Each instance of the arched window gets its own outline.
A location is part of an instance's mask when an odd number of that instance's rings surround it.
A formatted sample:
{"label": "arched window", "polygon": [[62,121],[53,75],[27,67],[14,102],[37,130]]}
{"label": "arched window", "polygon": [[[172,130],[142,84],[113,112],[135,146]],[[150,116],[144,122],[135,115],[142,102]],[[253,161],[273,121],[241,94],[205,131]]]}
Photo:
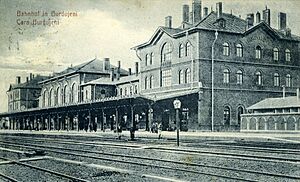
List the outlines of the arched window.
{"label": "arched window", "polygon": [[188,42],[186,44],[186,56],[190,56],[191,52],[191,44],[192,43]]}
{"label": "arched window", "polygon": [[61,90],[59,86],[56,90],[56,94],[55,103],[56,105],[60,105],[61,103]]}
{"label": "arched window", "polygon": [[134,91],[136,95],[138,92],[138,85],[133,86],[136,88],[134,90],[136,91]]}
{"label": "arched window", "polygon": [[71,89],[71,102],[74,103],[78,102],[78,93],[77,84],[75,83],[73,83]]}
{"label": "arched window", "polygon": [[185,83],[184,82],[184,70],[180,70],[179,73],[179,84]]}
{"label": "arched window", "polygon": [[257,59],[261,59],[262,55],[262,50],[260,46],[258,46],[257,45],[256,50],[255,54],[256,52],[255,57]]}
{"label": "arched window", "polygon": [[230,107],[229,106],[225,106],[224,109],[224,115],[223,113],[224,119],[224,125],[229,125],[230,123]]}
{"label": "arched window", "polygon": [[49,99],[48,104],[50,106],[54,105],[53,104],[53,96],[54,96],[53,92],[53,88],[51,88],[49,92],[49,98],[48,101]]}
{"label": "arched window", "polygon": [[257,71],[259,72],[256,72],[255,76],[256,74],[256,84],[258,85],[262,85],[262,76],[261,72]]}
{"label": "arched window", "polygon": [[280,84],[279,80],[280,80],[279,74],[277,73],[275,73],[274,76],[274,86],[279,86]]}
{"label": "arched window", "polygon": [[150,76],[149,83],[149,87],[150,89],[153,88],[154,78],[153,76]]}
{"label": "arched window", "polygon": [[223,46],[223,55],[225,56],[229,56],[229,44],[228,43],[224,43]]}
{"label": "arched window", "polygon": [[89,97],[87,96],[89,95],[88,90],[86,90],[85,94],[85,98],[87,101]]}
{"label": "arched window", "polygon": [[46,107],[46,98],[47,100],[46,95],[46,90],[44,90],[42,97],[42,107]]}
{"label": "arched window", "polygon": [[179,58],[183,57],[184,53],[184,46],[185,45],[181,44],[179,46]]}
{"label": "arched window", "polygon": [[288,74],[286,76],[286,87],[291,87],[291,76],[292,75]]}
{"label": "arched window", "polygon": [[161,53],[161,60],[162,64],[164,62],[170,62],[172,58],[172,48],[170,43],[165,43],[162,48]]}
{"label": "arched window", "polygon": [[125,91],[124,95],[126,96],[128,94],[127,91],[127,87],[125,87],[124,93]]}
{"label": "arched window", "polygon": [[279,59],[279,50],[276,48],[274,48],[273,51],[273,59],[274,61],[278,61]]}
{"label": "arched window", "polygon": [[229,83],[230,73],[228,69],[224,69],[223,72],[223,83],[229,84],[227,83]]}
{"label": "arched window", "polygon": [[148,83],[149,85],[148,81],[148,77],[145,77],[145,86],[144,84],[145,90],[148,89]]}
{"label": "arched window", "polygon": [[145,66],[147,66],[150,61],[150,55],[148,54],[146,54],[145,61]]}
{"label": "arched window", "polygon": [[237,57],[243,57],[243,46],[241,44],[237,44],[236,47],[236,53]]}
{"label": "arched window", "polygon": [[68,103],[68,86],[66,85],[64,86],[63,95],[63,103]]}
{"label": "arched window", "polygon": [[238,115],[238,126],[240,126],[241,120],[241,115],[244,114],[244,108],[241,106],[239,106],[237,110],[237,115],[238,113],[237,117]]}
{"label": "arched window", "polygon": [[190,83],[191,79],[191,72],[189,68],[187,68],[185,72],[185,83]]}
{"label": "arched window", "polygon": [[119,90],[119,95],[122,96],[123,94],[122,90],[123,92],[123,89],[121,87]]}
{"label": "arched window", "polygon": [[240,70],[238,70],[236,74],[237,74],[237,84],[241,85],[243,82],[243,72]]}
{"label": "arched window", "polygon": [[291,60],[291,53],[289,49],[286,49],[285,52],[285,60],[288,62],[292,61]]}
{"label": "arched window", "polygon": [[129,94],[132,95],[133,93],[133,86],[130,86]]}
{"label": "arched window", "polygon": [[154,54],[153,51],[150,55],[150,65],[154,64],[153,63],[154,58]]}

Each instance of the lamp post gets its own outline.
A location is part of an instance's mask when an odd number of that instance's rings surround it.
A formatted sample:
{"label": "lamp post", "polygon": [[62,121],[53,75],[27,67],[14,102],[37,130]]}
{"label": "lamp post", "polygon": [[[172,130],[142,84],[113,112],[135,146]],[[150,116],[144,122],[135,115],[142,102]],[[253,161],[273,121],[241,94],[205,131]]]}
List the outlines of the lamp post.
{"label": "lamp post", "polygon": [[180,122],[179,115],[179,111],[181,107],[181,102],[180,100],[176,98],[173,103],[175,111],[176,111],[176,119],[175,117],[176,121],[175,119],[176,123],[177,139],[177,146],[179,146],[179,136]]}
{"label": "lamp post", "polygon": [[211,71],[212,69],[211,73],[212,85],[212,102],[211,107],[212,105],[211,112],[211,131],[214,131],[214,49],[215,43],[218,37],[218,33],[216,29],[215,34],[215,38],[212,45],[212,64]]}

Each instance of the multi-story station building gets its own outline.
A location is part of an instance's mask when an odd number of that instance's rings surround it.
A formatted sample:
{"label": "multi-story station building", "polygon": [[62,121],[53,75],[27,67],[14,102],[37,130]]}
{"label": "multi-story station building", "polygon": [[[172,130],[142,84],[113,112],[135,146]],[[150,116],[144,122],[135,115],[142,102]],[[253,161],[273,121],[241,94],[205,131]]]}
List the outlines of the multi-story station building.
{"label": "multi-story station building", "polygon": [[165,26],[158,27],[148,42],[133,47],[140,61],[136,66],[135,73],[121,69],[121,62],[116,68],[110,65],[107,59],[101,61],[96,59],[88,63],[73,68],[69,68],[64,72],[40,83],[42,87],[39,108],[15,113],[5,113],[0,116],[9,116],[12,121],[29,121],[36,128],[37,123],[44,123],[37,126],[46,129],[69,129],[106,128],[114,129],[118,126],[125,128],[135,127],[149,129],[154,122],[162,123],[163,130],[172,130],[175,126],[175,114],[173,102],[177,97],[181,102],[181,129],[198,130],[239,130],[241,123],[241,115],[246,113],[246,108],[266,98],[280,96],[284,84],[287,96],[295,94],[295,88],[299,86],[300,76],[299,47],[300,38],[292,34],[291,30],[287,26],[287,15],[279,12],[278,21],[278,29],[271,27],[271,9],[265,8],[262,12],[250,13],[245,20],[230,13],[223,12],[222,3],[217,3],[215,11],[209,12],[207,6],[202,9],[201,0],[193,0],[191,11],[188,5],[183,5],[182,12],[182,24],[176,27],[172,26],[172,16],[165,17]]}
{"label": "multi-story station building", "polygon": [[[212,79],[214,83],[214,121],[213,125],[216,130],[227,129],[239,129],[241,120],[241,114],[245,113],[245,108],[265,98],[281,95],[283,84],[287,89],[287,94],[294,94],[291,88],[299,86],[299,74],[300,70],[299,55],[299,37],[292,35],[291,30],[286,27],[286,13],[279,13],[279,30],[270,27],[270,9],[263,10],[262,17],[260,12],[248,14],[246,21],[234,15],[222,12],[222,3],[217,3],[216,11],[208,13],[208,9],[204,7],[204,15],[201,14],[201,1],[193,1],[191,14],[188,5],[183,5],[183,14],[182,25],[176,28],[172,28],[172,17],[166,17],[166,26],[158,28],[149,41],[134,48],[137,52],[141,60],[141,93],[148,95],[165,95],[182,92],[186,98],[182,98],[183,106],[189,113],[189,128],[209,130],[212,128]],[[212,58],[214,63],[213,80],[212,76]],[[191,91],[189,95],[184,94],[186,90]],[[168,109],[161,115],[168,115]]]}

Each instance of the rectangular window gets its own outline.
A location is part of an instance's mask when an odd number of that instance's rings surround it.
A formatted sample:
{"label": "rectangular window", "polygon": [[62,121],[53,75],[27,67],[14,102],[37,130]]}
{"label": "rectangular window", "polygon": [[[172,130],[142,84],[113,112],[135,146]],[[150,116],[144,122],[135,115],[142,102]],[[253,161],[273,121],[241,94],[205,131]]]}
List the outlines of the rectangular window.
{"label": "rectangular window", "polygon": [[161,73],[161,86],[164,87],[171,86],[171,82],[172,78],[171,69],[166,69],[168,70],[162,70]]}

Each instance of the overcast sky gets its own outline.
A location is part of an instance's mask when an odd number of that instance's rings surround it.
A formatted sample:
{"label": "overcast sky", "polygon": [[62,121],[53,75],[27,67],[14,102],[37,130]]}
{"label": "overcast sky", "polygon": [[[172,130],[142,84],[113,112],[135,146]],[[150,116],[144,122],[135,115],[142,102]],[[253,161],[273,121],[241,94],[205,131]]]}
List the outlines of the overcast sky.
{"label": "overcast sky", "polygon": [[[38,0],[0,0],[0,69],[1,73],[0,88],[0,112],[7,112],[7,97],[6,93],[10,83],[15,83],[15,76],[21,76],[23,82],[30,73],[48,75],[55,71],[60,71],[71,65],[76,65],[90,60],[96,57],[100,59],[106,57],[111,58],[111,63],[116,64],[120,59],[124,68],[133,67],[135,61],[138,61],[134,51],[129,48],[149,40],[152,35],[158,26],[164,25],[164,17],[171,15],[173,18],[173,26],[179,26],[182,18],[182,4],[191,4],[193,0],[87,0],[83,1],[79,0],[50,0],[46,1]],[[300,1],[294,0],[223,0],[223,11],[228,13],[232,10],[233,14],[240,15],[245,18],[247,13],[255,13],[264,9],[266,5],[271,9],[271,23],[272,27],[277,28],[277,16],[279,11],[287,12],[287,26],[291,28],[293,34],[300,35]],[[77,12],[77,17],[49,17],[54,20],[59,20],[59,25],[49,26],[40,26],[18,25],[18,21],[22,20],[43,19],[43,17],[17,17],[17,11],[42,11],[51,13],[53,10],[57,12],[63,11],[68,12]],[[215,4],[221,0],[202,0],[202,7],[206,6],[215,9]]]}

